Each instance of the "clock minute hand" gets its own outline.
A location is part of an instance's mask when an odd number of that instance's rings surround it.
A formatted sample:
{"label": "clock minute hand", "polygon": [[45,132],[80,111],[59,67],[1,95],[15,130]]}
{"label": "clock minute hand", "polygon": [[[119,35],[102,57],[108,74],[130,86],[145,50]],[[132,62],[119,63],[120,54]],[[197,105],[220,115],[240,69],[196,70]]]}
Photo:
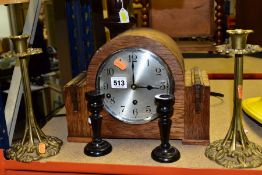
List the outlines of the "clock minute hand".
{"label": "clock minute hand", "polygon": [[141,86],[137,85],[137,88],[145,88],[149,90],[156,89],[161,89],[158,87],[154,87],[150,85],[146,86]]}
{"label": "clock minute hand", "polygon": [[134,70],[134,61],[132,59],[132,67],[131,65],[132,69],[132,85],[135,85],[135,81]]}

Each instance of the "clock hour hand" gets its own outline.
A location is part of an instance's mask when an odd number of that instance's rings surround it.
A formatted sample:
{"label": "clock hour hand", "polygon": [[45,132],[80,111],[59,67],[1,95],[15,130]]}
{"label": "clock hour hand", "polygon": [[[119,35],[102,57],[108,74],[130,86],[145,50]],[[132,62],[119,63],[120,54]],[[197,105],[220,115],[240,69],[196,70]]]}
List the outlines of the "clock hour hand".
{"label": "clock hour hand", "polygon": [[154,87],[150,85],[146,86],[141,86],[137,85],[136,88],[145,88],[149,90],[156,89],[161,89],[158,87]]}

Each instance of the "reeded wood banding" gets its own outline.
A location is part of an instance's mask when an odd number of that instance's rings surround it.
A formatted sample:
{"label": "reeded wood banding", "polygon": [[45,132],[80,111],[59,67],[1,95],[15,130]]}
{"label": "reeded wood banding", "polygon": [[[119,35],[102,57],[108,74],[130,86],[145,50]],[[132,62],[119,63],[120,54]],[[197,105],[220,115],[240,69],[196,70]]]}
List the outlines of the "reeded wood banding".
{"label": "reeded wood banding", "polygon": [[88,113],[86,101],[84,95],[87,90],[86,85],[86,74],[85,72],[80,74],[65,85],[64,90],[64,96],[66,112],[67,123],[68,133],[68,141],[82,142],[86,142],[91,140],[91,128],[87,121],[88,115]]}
{"label": "reeded wood banding", "polygon": [[192,75],[194,74],[194,68],[190,71],[186,71],[185,76],[185,114],[184,119],[185,131],[184,136],[183,143],[188,144],[194,144],[209,145],[209,139],[210,107],[210,87],[207,72],[199,70],[199,75],[197,75],[200,81],[196,81]]}

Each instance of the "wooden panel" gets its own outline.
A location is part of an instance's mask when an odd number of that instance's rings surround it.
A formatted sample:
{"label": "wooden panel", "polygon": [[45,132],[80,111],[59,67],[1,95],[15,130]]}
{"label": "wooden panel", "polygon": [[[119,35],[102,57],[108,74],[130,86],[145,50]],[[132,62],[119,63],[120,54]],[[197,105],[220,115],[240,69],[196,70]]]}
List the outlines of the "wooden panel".
{"label": "wooden panel", "polygon": [[[71,141],[83,142],[87,142],[90,141],[91,129],[91,125],[90,127],[87,121],[88,117],[87,104],[84,95],[86,91],[86,74],[85,72],[80,74],[65,85],[64,89],[64,93],[65,105],[67,115],[68,133],[68,140]],[[86,138],[87,139],[82,139],[76,138],[80,136],[84,138],[85,136]]]}
{"label": "wooden panel", "polygon": [[[209,143],[209,137],[210,115],[210,88],[206,72],[203,71],[201,76],[199,78],[207,83],[196,84],[192,83],[188,86],[186,83],[185,92],[185,115],[184,119],[185,123],[185,132],[184,136],[183,143],[192,144],[192,143],[197,144],[203,144],[208,145]],[[190,70],[186,75],[186,81],[188,81],[193,82]]]}
{"label": "wooden panel", "polygon": [[204,52],[202,51],[207,52],[211,52],[211,53],[216,51],[216,50],[215,46],[214,46],[212,41],[177,41],[177,43],[182,53],[185,53]]}
{"label": "wooden panel", "polygon": [[151,0],[151,20],[152,28],[159,30],[168,34],[173,37],[179,37],[202,36],[213,36],[213,28],[214,18],[213,14],[214,4],[213,0],[172,0],[174,1],[168,0]]}

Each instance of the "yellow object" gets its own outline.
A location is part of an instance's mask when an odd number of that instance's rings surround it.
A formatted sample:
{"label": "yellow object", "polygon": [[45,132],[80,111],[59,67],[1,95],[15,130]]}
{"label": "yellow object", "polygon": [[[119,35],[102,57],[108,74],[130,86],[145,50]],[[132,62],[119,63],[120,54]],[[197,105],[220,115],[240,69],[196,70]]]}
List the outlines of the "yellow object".
{"label": "yellow object", "polygon": [[249,98],[245,100],[243,100],[242,105],[244,111],[250,116],[257,121],[262,124],[262,97],[256,97],[252,98]]}

